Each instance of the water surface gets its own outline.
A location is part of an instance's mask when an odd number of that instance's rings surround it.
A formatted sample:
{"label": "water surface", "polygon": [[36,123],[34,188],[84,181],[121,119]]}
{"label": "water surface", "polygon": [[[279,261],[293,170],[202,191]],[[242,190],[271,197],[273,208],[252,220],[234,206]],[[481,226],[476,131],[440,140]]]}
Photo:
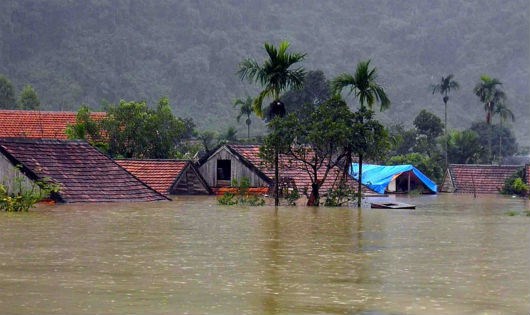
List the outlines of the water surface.
{"label": "water surface", "polygon": [[219,207],[214,197],[181,197],[171,202],[43,206],[29,213],[15,214],[0,213],[0,313],[5,314],[362,314],[366,315],[409,314],[530,314],[530,217],[521,215],[509,216],[508,212],[520,214],[530,209],[527,201],[515,198],[488,196],[475,199],[471,196],[438,195],[403,198],[398,200],[418,204],[417,210],[398,210],[342,208],[272,207]]}

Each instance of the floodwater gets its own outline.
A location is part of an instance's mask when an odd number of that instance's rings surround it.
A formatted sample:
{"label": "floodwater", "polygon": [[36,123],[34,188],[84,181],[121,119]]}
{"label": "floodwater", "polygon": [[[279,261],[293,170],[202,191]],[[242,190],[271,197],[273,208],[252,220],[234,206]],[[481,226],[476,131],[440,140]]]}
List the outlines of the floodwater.
{"label": "floodwater", "polygon": [[527,200],[486,195],[475,199],[471,196],[438,195],[397,198],[401,201],[418,204],[417,210],[400,210],[340,208],[272,207],[219,207],[214,197],[194,197],[178,198],[172,202],[145,203],[42,206],[28,213],[0,213],[0,314],[315,314],[381,315],[422,314],[530,314],[530,217],[524,214],[530,207]]}

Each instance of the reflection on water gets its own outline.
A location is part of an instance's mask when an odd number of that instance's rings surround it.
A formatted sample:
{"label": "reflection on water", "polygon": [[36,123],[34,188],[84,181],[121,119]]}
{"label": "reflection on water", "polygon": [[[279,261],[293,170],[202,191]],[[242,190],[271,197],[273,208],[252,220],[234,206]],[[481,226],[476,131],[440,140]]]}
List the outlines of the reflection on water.
{"label": "reflection on water", "polygon": [[166,203],[90,205],[66,205],[40,208],[34,212],[19,214],[0,213],[0,313],[4,314],[353,314],[373,315],[404,314],[529,314],[530,307],[530,217],[505,215],[509,211],[522,212],[530,209],[527,201],[512,198],[439,195],[414,197],[399,200],[419,205],[416,210],[398,210],[342,208],[279,208],[277,212],[273,207],[242,208],[217,206],[214,197],[187,197]]}

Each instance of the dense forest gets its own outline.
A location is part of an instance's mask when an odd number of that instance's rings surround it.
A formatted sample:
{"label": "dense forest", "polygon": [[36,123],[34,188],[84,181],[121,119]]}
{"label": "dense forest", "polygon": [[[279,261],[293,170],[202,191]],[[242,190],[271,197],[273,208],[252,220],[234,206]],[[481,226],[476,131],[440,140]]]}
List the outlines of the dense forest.
{"label": "dense forest", "polygon": [[449,127],[464,129],[485,117],[484,106],[472,92],[481,75],[488,74],[502,81],[509,105],[516,117],[513,130],[522,146],[530,146],[530,133],[526,127],[530,121],[530,7],[527,0],[491,1],[419,0],[397,1],[271,1],[249,0],[215,1],[182,0],[152,1],[104,0],[71,1],[6,0],[0,2],[0,73],[12,81],[18,93],[29,83],[39,95],[42,109],[63,109],[74,110],[84,103],[97,110],[102,102],[116,103],[121,100],[145,100],[154,106],[161,97],[168,96],[176,115],[193,118],[199,128],[224,130],[230,125],[237,125],[242,136],[246,133],[246,124],[236,122],[237,110],[232,107],[234,99],[256,94],[256,87],[240,80],[236,75],[238,64],[246,57],[263,59],[263,42],[277,43],[281,40],[289,40],[292,50],[307,53],[304,65],[307,70],[323,70],[328,80],[343,72],[353,72],[356,64],[361,60],[371,59],[392,102],[391,108],[377,116],[386,124],[403,123],[409,126],[422,108],[443,117],[443,103],[440,95],[432,95],[429,84],[437,83],[442,76],[453,73],[461,88],[451,95],[448,112]]}

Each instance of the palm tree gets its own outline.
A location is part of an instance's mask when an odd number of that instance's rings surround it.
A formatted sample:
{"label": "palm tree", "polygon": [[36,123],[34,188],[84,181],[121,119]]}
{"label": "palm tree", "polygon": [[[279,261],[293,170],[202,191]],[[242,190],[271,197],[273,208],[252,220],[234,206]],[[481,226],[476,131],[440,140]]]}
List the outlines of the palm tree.
{"label": "palm tree", "polygon": [[453,80],[454,74],[450,74],[446,77],[442,77],[439,83],[431,85],[432,93],[434,94],[438,92],[444,97],[442,99],[444,103],[444,135],[446,140],[445,145],[445,166],[447,169],[448,163],[448,150],[447,138],[448,140],[447,133],[448,130],[447,125],[447,103],[449,99],[448,94],[452,91],[450,90],[455,90],[459,88],[459,83]]}
{"label": "palm tree", "polygon": [[354,93],[355,97],[359,100],[361,107],[365,107],[367,105],[371,110],[375,102],[380,103],[380,111],[387,109],[390,105],[390,101],[383,89],[377,82],[377,77],[376,68],[369,70],[370,60],[359,62],[354,75],[346,73],[340,74],[331,82],[334,93],[341,93],[343,89],[349,87],[350,89],[350,93]]}
{"label": "palm tree", "polygon": [[503,122],[504,122],[508,119],[510,119],[513,123],[515,120],[515,116],[513,113],[507,106],[504,102],[501,102],[497,103],[495,108],[494,113],[495,114],[499,116],[499,127],[500,125],[499,132],[499,159],[502,159],[502,144]]}
{"label": "palm tree", "polygon": [[234,103],[234,107],[240,106],[240,111],[237,117],[237,122],[240,122],[241,117],[245,116],[247,117],[245,121],[245,122],[247,126],[247,138],[250,139],[250,129],[251,121],[250,117],[253,112],[253,108],[252,106],[253,100],[251,97],[247,97],[246,100],[237,99]]}
{"label": "palm tree", "polygon": [[[331,81],[332,89],[336,94],[340,94],[344,88],[350,87],[350,93],[354,93],[355,96],[359,101],[362,110],[363,108],[364,110],[367,105],[371,110],[375,102],[380,104],[380,112],[390,107],[390,101],[384,90],[377,81],[377,75],[376,68],[370,69],[370,60],[358,62],[354,75],[346,73],[341,74]],[[358,160],[359,166],[358,197],[358,207],[361,207],[361,199],[362,195],[361,191],[362,185],[362,166],[363,154],[359,154]],[[344,174],[347,174],[352,163],[352,153],[353,148],[348,148],[347,151],[344,172]]]}
{"label": "palm tree", "polygon": [[506,97],[505,93],[498,87],[503,83],[496,78],[492,78],[487,75],[482,75],[480,79],[481,81],[475,86],[473,90],[474,94],[478,96],[480,100],[484,105],[484,109],[486,112],[486,122],[490,127],[490,133],[488,141],[488,150],[489,159],[491,160],[492,153],[491,146],[491,141],[492,133],[491,126],[492,118],[494,114],[496,104],[500,103],[504,101]]}
{"label": "palm tree", "polygon": [[266,42],[264,46],[269,58],[264,61],[261,65],[254,59],[246,59],[240,63],[238,73],[242,80],[247,79],[251,82],[260,84],[263,88],[259,95],[253,100],[253,109],[257,116],[263,117],[263,113],[262,104],[264,99],[268,97],[272,98],[273,103],[283,104],[280,101],[281,93],[292,88],[297,89],[303,86],[305,71],[303,67],[299,67],[291,69],[294,64],[301,62],[305,58],[305,54],[297,53],[287,53],[290,44],[286,41],[282,41],[277,48],[273,45]]}
{"label": "palm tree", "polygon": [[[280,101],[281,93],[292,88],[297,89],[302,87],[305,75],[305,71],[303,67],[299,67],[293,68],[294,65],[300,62],[305,58],[305,54],[297,53],[287,53],[290,44],[286,41],[282,41],[277,48],[273,45],[266,42],[264,46],[269,58],[260,65],[255,59],[246,59],[240,63],[238,73],[242,80],[246,79],[253,83],[257,83],[261,85],[263,89],[253,101],[253,109],[257,116],[264,118],[262,104],[265,98],[272,98],[269,111],[269,115],[281,117],[285,114],[285,105]],[[275,167],[275,205],[279,206],[279,181],[278,160],[279,150],[276,149],[274,161]]]}

